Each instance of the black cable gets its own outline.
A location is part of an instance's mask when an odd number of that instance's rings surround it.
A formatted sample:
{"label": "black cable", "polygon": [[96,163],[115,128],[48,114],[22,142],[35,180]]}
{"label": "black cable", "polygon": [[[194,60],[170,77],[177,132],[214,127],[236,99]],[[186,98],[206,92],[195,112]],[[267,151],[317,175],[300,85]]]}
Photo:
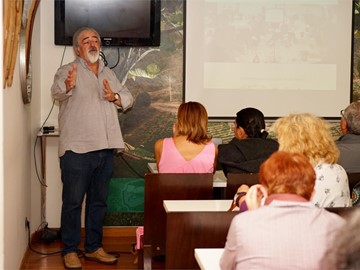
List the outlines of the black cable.
{"label": "black cable", "polygon": [[102,59],[102,61],[103,61],[105,66],[109,65],[108,64],[108,62],[107,62],[105,54],[101,51],[100,50],[99,54]]}
{"label": "black cable", "polygon": [[[37,143],[39,136],[36,136],[35,142],[34,145],[34,164],[37,177],[37,178],[41,185],[47,187],[47,186],[41,179],[39,175],[37,163],[36,154],[36,149]],[[42,130],[46,122],[51,114],[52,111],[55,103],[55,100],[53,100],[53,103],[49,113],[47,117],[40,128],[38,132],[42,132]]]}
{"label": "black cable", "polygon": [[[36,148],[39,136],[36,136],[36,138],[34,144],[34,152],[33,150],[34,156],[34,164],[37,177],[37,178],[41,185],[47,187],[47,185],[41,180],[38,169],[36,155]],[[55,99],[53,99],[53,102],[50,110],[45,120],[41,126],[38,132],[42,132],[43,128],[51,114],[53,110],[55,103]],[[65,46],[63,52],[60,65],[61,67],[64,59],[64,57],[67,46]]]}
{"label": "black cable", "polygon": [[[61,254],[62,252],[62,250],[57,251],[48,253],[38,251],[33,248],[31,244],[30,230],[30,226],[28,222],[27,226],[28,234],[28,246],[31,251],[38,254],[43,255],[49,256],[50,255]],[[117,258],[119,258],[121,253],[130,253],[134,254],[131,249],[129,252],[122,252],[114,251],[108,252],[106,253],[111,254]],[[35,233],[35,235],[38,234],[43,229],[47,228],[47,222],[42,222]],[[84,256],[85,252],[84,250],[78,249],[77,253],[79,258],[80,258]]]}
{"label": "black cable", "polygon": [[117,61],[114,66],[110,67],[110,69],[112,69],[116,67],[119,63],[120,59],[120,50],[118,46],[117,50],[118,54],[118,57]]}
{"label": "black cable", "polygon": [[[61,251],[62,250],[49,253],[46,253],[40,252],[34,249],[31,244],[30,230],[30,226],[28,223],[27,227],[28,233],[28,246],[31,251],[38,254],[43,255],[50,255],[59,254],[63,252]],[[39,229],[35,232],[35,234],[39,232]],[[46,224],[45,228],[47,225],[46,221],[45,223],[41,223],[44,224]],[[41,226],[40,224],[39,228],[40,226]]]}
{"label": "black cable", "polygon": [[[100,57],[101,57],[103,61],[105,66],[108,66],[108,62],[105,55],[101,50],[100,53]],[[118,56],[117,61],[114,66],[108,68],[112,69],[116,67],[119,63],[120,59],[120,49],[119,47],[117,48]]]}

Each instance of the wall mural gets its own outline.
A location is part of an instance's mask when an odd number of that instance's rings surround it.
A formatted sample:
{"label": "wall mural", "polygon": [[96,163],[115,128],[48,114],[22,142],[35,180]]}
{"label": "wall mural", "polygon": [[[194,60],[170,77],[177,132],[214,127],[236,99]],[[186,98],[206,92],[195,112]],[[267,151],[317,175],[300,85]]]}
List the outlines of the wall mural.
{"label": "wall mural", "polygon": [[147,163],[155,162],[153,151],[155,140],[172,135],[172,125],[175,119],[178,107],[183,100],[183,61],[184,50],[183,46],[184,38],[184,0],[163,0],[161,4],[161,47],[106,48],[102,48],[109,66],[113,69],[121,82],[125,84],[134,96],[136,102],[129,112],[119,114],[119,119],[126,145],[126,151],[115,156],[115,166],[113,178],[110,184],[110,192],[108,200],[108,213],[105,224],[110,225],[137,225],[142,224],[143,201],[143,175],[148,172]]}
{"label": "wall mural", "polygon": [[354,2],[354,17],[353,21],[354,25],[353,42],[353,80],[352,99],[353,101],[360,100],[360,0],[359,2],[358,0]]}

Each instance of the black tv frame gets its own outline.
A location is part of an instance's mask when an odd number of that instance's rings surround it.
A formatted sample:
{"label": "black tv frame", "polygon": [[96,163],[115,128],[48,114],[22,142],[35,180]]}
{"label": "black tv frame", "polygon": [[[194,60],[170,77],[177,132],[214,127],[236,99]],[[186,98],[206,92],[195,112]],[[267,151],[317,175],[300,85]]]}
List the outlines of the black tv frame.
{"label": "black tv frame", "polygon": [[[109,37],[103,36],[99,33],[101,37],[102,46],[117,46],[134,47],[145,46],[143,47],[152,46],[160,46],[160,41],[161,31],[160,27],[161,15],[161,0],[151,0],[151,7],[150,36],[145,38],[123,37]],[[65,33],[65,7],[66,1],[73,1],[71,0],[54,0],[54,41],[55,45],[72,45],[72,36],[67,36]]]}

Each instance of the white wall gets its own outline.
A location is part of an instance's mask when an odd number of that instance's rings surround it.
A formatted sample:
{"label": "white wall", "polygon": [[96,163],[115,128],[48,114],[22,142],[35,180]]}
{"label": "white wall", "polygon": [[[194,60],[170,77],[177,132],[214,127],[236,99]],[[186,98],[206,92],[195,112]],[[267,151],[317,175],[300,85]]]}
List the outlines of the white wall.
{"label": "white wall", "polygon": [[14,269],[18,268],[27,245],[27,235],[25,227],[25,217],[30,218],[30,205],[31,197],[30,193],[31,179],[31,143],[30,120],[31,114],[30,107],[23,105],[20,88],[19,73],[19,63],[17,63],[15,70],[13,83],[12,87],[2,91],[3,99],[3,163],[4,169],[3,178],[4,192],[3,196],[4,218],[4,269]]}
{"label": "white wall", "polygon": [[[39,187],[34,180],[33,157],[33,144],[35,140],[40,120],[40,101],[41,93],[39,90],[40,83],[36,75],[33,84],[34,92],[31,104],[24,105],[22,99],[20,83],[19,66],[19,54],[18,52],[13,81],[12,86],[1,90],[0,97],[0,141],[2,150],[0,156],[0,249],[0,269],[19,269],[20,265],[28,244],[28,234],[24,224],[26,216],[30,222],[32,232],[37,229],[40,221],[40,191]],[[4,36],[0,30],[0,37]]]}
{"label": "white wall", "polygon": [[[3,164],[4,158],[4,152],[0,150],[0,229],[0,239],[4,239],[4,233],[5,235],[4,228],[4,196],[2,196],[4,193],[4,168]],[[0,148],[2,149],[4,145],[3,140],[4,123],[3,122],[3,96],[4,95],[0,94]],[[0,241],[0,267],[4,266],[4,241]],[[0,37],[3,37],[3,28],[2,24],[3,20],[1,20],[0,25]],[[1,49],[0,52],[0,58],[2,64],[3,62],[3,49]],[[2,9],[3,5],[2,4],[2,0],[0,2],[1,3],[0,8],[0,14],[3,14]],[[2,87],[3,83],[3,79],[1,75],[0,80],[0,84]],[[2,40],[1,38],[0,44],[2,44]]]}
{"label": "white wall", "polygon": [[[30,104],[24,105],[22,99],[19,75],[19,57],[14,71],[14,77],[12,86],[1,91],[2,101],[2,109],[3,123],[1,128],[3,136],[2,149],[3,149],[1,162],[3,167],[2,179],[3,187],[3,205],[3,227],[3,252],[4,260],[1,269],[18,269],[27,246],[28,238],[27,231],[25,227],[25,217],[27,217],[34,229],[36,219],[32,220],[31,201],[32,194],[31,194],[33,179],[33,172],[32,167],[33,161],[32,157],[33,143],[36,133],[32,127],[32,123],[39,119],[39,109],[36,108],[36,98],[38,98],[40,93],[34,97],[34,101]],[[35,218],[37,210],[33,212]]]}

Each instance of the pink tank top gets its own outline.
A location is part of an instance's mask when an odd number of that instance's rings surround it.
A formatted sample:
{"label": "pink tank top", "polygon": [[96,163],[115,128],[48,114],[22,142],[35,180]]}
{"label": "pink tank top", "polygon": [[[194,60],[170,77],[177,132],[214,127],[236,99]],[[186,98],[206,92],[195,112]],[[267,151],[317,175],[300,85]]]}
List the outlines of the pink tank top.
{"label": "pink tank top", "polygon": [[214,173],[215,147],[214,143],[210,142],[206,145],[200,153],[191,160],[185,160],[183,156],[179,152],[174,143],[173,138],[165,138],[163,141],[163,147],[162,152],[161,159],[159,163],[159,173]]}

